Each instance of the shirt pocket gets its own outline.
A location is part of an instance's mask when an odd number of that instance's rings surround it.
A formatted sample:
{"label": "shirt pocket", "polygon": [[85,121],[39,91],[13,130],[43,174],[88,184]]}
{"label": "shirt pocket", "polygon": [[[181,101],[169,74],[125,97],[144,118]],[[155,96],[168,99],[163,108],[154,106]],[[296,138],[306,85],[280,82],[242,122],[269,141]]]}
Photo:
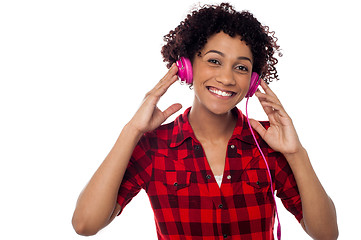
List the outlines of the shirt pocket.
{"label": "shirt pocket", "polygon": [[246,172],[245,177],[246,175],[246,180],[245,178],[247,185],[248,185],[254,188],[255,191],[260,191],[267,190],[270,185],[270,182],[268,178],[268,170],[266,169],[247,169]]}
{"label": "shirt pocket", "polygon": [[164,185],[169,189],[172,191],[177,191],[187,187],[190,185],[191,176],[192,172],[188,171],[165,171],[164,181]]}

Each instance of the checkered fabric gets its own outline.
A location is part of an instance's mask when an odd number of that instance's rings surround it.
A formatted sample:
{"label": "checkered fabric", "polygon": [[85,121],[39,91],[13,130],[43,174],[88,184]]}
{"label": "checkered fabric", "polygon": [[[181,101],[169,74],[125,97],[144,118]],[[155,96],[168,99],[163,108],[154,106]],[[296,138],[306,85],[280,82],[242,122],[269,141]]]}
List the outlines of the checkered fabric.
{"label": "checkered fabric", "polygon": [[[210,240],[223,239],[274,239],[273,232],[275,217],[274,201],[272,197],[273,192],[277,189],[277,196],[281,199],[284,206],[300,221],[302,216],[301,200],[293,174],[285,158],[278,152],[273,151],[260,137],[256,135],[271,171],[274,189],[270,190],[270,182],[265,164],[252,136],[244,115],[236,107],[232,111],[238,118],[237,124],[228,145],[221,189],[217,184],[200,143],[196,138],[188,120],[189,108],[173,122],[161,126],[157,129],[144,135],[140,140],[133,153],[118,194],[118,202],[123,209],[140,190],[144,189],[148,195],[154,212],[158,239]],[[265,127],[269,127],[269,122],[261,122]]]}

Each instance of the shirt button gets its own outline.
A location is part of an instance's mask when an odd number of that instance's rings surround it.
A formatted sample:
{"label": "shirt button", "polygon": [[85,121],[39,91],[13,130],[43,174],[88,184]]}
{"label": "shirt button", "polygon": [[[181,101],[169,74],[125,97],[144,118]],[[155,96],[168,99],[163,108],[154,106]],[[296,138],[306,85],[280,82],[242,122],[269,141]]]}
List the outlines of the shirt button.
{"label": "shirt button", "polygon": [[223,208],[223,204],[219,204],[219,206],[218,207],[222,209]]}
{"label": "shirt button", "polygon": [[211,179],[211,175],[206,175],[207,180],[208,179]]}
{"label": "shirt button", "polygon": [[223,237],[226,238],[229,236],[227,234],[223,234]]}
{"label": "shirt button", "polygon": [[235,148],[235,145],[232,145],[230,146],[232,150],[233,149]]}
{"label": "shirt button", "polygon": [[178,186],[178,183],[176,182],[172,185],[177,186]]}
{"label": "shirt button", "polygon": [[231,179],[231,175],[228,175],[227,178],[229,181]]}
{"label": "shirt button", "polygon": [[195,150],[199,150],[200,148],[200,146],[199,145],[195,145],[194,148]]}

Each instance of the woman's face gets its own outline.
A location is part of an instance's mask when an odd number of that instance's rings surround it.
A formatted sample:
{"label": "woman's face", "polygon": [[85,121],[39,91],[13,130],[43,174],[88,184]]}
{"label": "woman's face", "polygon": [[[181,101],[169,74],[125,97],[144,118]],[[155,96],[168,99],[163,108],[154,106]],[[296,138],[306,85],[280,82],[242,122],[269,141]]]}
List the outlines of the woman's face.
{"label": "woman's face", "polygon": [[242,100],[248,91],[252,71],[253,59],[250,47],[244,42],[240,40],[240,35],[233,38],[223,32],[220,32],[210,37],[201,52],[200,56],[196,55],[193,60],[193,84],[195,96],[193,107],[199,110],[206,110],[216,114],[223,114],[228,112]]}

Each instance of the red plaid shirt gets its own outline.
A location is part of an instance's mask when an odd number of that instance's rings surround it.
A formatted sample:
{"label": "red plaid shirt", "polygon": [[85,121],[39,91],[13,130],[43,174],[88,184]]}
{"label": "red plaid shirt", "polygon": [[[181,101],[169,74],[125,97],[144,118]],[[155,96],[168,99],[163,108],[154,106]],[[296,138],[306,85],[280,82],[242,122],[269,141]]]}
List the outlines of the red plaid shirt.
{"label": "red plaid shirt", "polygon": [[[173,122],[161,126],[157,129],[144,135],[136,146],[119,190],[118,202],[123,209],[136,194],[142,189],[146,191],[149,197],[155,216],[158,239],[187,239],[192,240],[241,239],[274,239],[273,230],[275,219],[275,209],[272,194],[277,189],[277,195],[282,201],[285,207],[300,221],[302,216],[301,200],[293,174],[285,158],[278,152],[273,151],[257,134],[258,140],[270,167],[274,189],[270,192],[270,183],[266,166],[250,132],[245,116],[236,107],[231,111],[238,116],[238,121],[228,145],[222,183],[219,187],[211,170],[200,142],[196,138],[188,120],[188,116],[189,108]],[[261,122],[265,127],[269,127],[269,122]]]}

